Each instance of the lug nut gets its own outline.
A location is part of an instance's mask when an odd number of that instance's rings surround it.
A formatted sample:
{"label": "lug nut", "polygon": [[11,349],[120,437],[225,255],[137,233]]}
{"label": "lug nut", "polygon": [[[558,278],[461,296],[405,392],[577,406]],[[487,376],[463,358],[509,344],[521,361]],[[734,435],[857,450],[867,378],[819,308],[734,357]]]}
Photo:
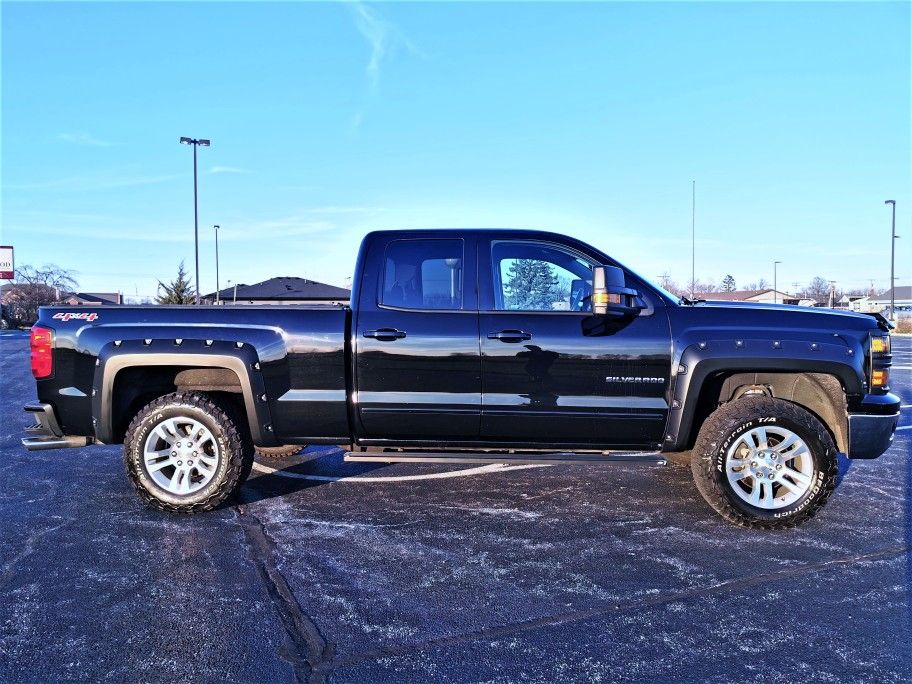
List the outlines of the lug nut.
{"label": "lug nut", "polygon": [[781,470],[783,466],[781,465],[783,464],[777,464],[776,466],[776,470]]}
{"label": "lug nut", "polygon": [[177,452],[176,451],[172,451],[171,454],[172,457],[176,457],[177,456]]}
{"label": "lug nut", "polygon": [[193,461],[192,460],[188,460],[188,465],[192,466],[193,465]]}
{"label": "lug nut", "polygon": [[771,472],[770,472],[768,476],[771,480],[775,478],[775,474]]}
{"label": "lug nut", "polygon": [[177,461],[177,465],[180,466],[182,466],[182,461],[178,460],[180,461]]}
{"label": "lug nut", "polygon": [[751,463],[751,467],[754,468],[758,467],[757,466],[757,462],[756,461],[752,461]]}
{"label": "lug nut", "polygon": [[176,446],[179,447],[181,447],[181,443],[179,442],[177,442]]}

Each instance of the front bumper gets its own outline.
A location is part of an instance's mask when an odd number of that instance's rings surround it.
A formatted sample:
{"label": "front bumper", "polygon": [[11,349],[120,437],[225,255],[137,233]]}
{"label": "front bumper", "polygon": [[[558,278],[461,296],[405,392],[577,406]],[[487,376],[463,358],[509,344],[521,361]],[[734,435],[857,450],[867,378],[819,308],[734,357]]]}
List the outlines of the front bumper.
{"label": "front bumper", "polygon": [[52,406],[45,403],[26,405],[23,409],[34,416],[36,420],[35,424],[26,428],[26,432],[30,435],[21,440],[24,447],[29,450],[41,450],[78,447],[85,446],[90,443],[90,438],[82,436],[66,436],[60,427]]}
{"label": "front bumper", "polygon": [[884,415],[868,414],[848,414],[848,457],[855,459],[870,459],[878,457],[888,450],[892,443],[900,415],[898,411],[893,414]]}

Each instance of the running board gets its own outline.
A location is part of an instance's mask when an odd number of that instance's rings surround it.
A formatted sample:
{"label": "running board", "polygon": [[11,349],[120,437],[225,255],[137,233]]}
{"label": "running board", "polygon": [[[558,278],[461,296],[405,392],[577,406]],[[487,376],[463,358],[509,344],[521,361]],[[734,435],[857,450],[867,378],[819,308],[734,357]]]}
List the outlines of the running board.
{"label": "running board", "polygon": [[619,452],[615,454],[568,452],[538,453],[480,452],[423,452],[388,451],[384,452],[345,452],[344,461],[357,462],[386,462],[477,464],[503,463],[514,464],[622,463],[637,463],[645,465],[667,465],[667,460],[660,452]]}

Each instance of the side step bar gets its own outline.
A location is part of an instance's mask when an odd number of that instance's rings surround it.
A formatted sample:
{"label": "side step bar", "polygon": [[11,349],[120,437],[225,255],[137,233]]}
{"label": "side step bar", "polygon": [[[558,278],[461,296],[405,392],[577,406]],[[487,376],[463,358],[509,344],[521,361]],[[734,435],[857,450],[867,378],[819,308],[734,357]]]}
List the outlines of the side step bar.
{"label": "side step bar", "polygon": [[36,423],[24,429],[30,436],[21,440],[24,447],[29,451],[81,447],[91,443],[91,438],[83,436],[66,436],[60,428],[52,407],[45,403],[26,405],[23,409],[35,417]]}
{"label": "side step bar", "polygon": [[605,454],[601,453],[571,452],[538,453],[530,452],[511,453],[507,452],[449,452],[387,451],[385,452],[345,452],[344,461],[363,462],[386,462],[476,464],[505,463],[512,464],[621,463],[637,463],[647,465],[666,465],[667,461],[660,452],[623,452]]}

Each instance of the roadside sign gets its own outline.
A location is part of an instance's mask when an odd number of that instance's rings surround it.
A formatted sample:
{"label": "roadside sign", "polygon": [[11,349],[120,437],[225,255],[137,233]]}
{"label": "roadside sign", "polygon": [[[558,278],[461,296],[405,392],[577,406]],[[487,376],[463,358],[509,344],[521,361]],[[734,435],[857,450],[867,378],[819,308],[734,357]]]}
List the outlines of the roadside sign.
{"label": "roadside sign", "polygon": [[14,277],[14,251],[12,246],[0,246],[0,280],[12,280]]}

